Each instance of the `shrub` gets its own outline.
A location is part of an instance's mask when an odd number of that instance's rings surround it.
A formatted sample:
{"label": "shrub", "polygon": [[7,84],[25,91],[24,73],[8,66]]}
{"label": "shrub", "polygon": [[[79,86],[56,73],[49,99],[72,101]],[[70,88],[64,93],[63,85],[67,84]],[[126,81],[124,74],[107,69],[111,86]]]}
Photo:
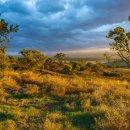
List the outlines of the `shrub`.
{"label": "shrub", "polygon": [[123,113],[121,113],[115,109],[110,109],[109,107],[109,109],[105,111],[105,114],[103,118],[101,120],[101,118],[96,121],[97,129],[104,130],[128,130],[129,124],[129,122],[124,114],[123,116]]}
{"label": "shrub", "polygon": [[78,63],[74,62],[73,64],[72,62],[72,73],[75,73],[73,74],[78,73],[79,70],[80,72],[80,65]]}
{"label": "shrub", "polygon": [[46,68],[44,69],[50,70],[51,69],[54,62],[53,59],[49,58],[45,61],[44,67]]}
{"label": "shrub", "polygon": [[20,59],[20,63],[25,69],[36,70],[43,70],[44,68],[44,64],[47,59],[47,55],[46,57],[41,51],[33,49],[24,49],[19,52],[23,55],[22,56]]}
{"label": "shrub", "polygon": [[90,99],[89,99],[82,101],[81,106],[82,104],[82,109],[85,111],[89,109],[91,105],[91,103]]}
{"label": "shrub", "polygon": [[16,93],[19,89],[20,86],[17,84],[16,80],[14,80],[11,76],[7,77],[7,76],[3,78],[2,77],[1,81],[3,88],[5,88],[6,89],[8,93]]}
{"label": "shrub", "polygon": [[46,89],[48,91],[52,94],[56,96],[63,97],[65,95],[66,89],[69,85],[69,84],[68,80],[59,76],[49,76],[47,77],[43,77],[45,78],[43,82],[44,82],[44,86]]}
{"label": "shrub", "polygon": [[10,68],[17,70],[18,68],[18,61],[19,57],[11,56],[9,56],[9,64]]}
{"label": "shrub", "polygon": [[115,71],[113,72],[104,72],[103,74],[104,76],[115,77],[119,77],[123,75],[119,72]]}
{"label": "shrub", "polygon": [[74,128],[71,124],[63,114],[59,112],[54,112],[56,113],[47,114],[44,124],[42,128],[42,129],[47,130],[77,130],[77,128]]}
{"label": "shrub", "polygon": [[79,77],[75,77],[68,80],[69,81],[69,85],[66,90],[66,93],[71,94],[77,94],[81,92],[86,92],[87,90],[87,86],[86,82],[83,78]]}
{"label": "shrub", "polygon": [[81,65],[80,67],[80,71],[83,71],[87,69],[86,65]]}
{"label": "shrub", "polygon": [[65,108],[68,110],[75,110],[76,106],[75,102],[71,102],[73,103],[67,103],[65,104]]}
{"label": "shrub", "polygon": [[19,79],[20,81],[20,76],[19,72],[12,70],[5,70],[0,72],[0,76],[5,77],[10,77],[14,79]]}
{"label": "shrub", "polygon": [[103,71],[104,67],[105,66],[99,63],[94,64],[90,63],[87,63],[86,66],[86,68],[92,71],[97,72]]}
{"label": "shrub", "polygon": [[69,64],[65,65],[65,66],[62,71],[64,74],[75,74],[79,72],[80,70],[80,64],[79,64],[75,62],[71,63],[73,64]]}
{"label": "shrub", "polygon": [[4,54],[0,54],[0,69],[3,70],[7,70],[5,69],[9,68],[10,64],[9,66],[9,60],[8,56],[7,56]]}
{"label": "shrub", "polygon": [[39,74],[35,73],[34,73],[31,71],[25,71],[27,72],[23,72],[21,75],[21,79],[23,83],[27,83],[32,84],[30,83],[38,84],[42,84],[43,80],[43,79]]}
{"label": "shrub", "polygon": [[20,92],[24,94],[31,95],[32,95],[32,96],[37,94],[39,89],[37,85],[33,84],[25,84],[25,86],[21,88],[21,91]]}
{"label": "shrub", "polygon": [[[4,89],[2,88],[0,88],[0,100],[1,102],[5,102],[6,100],[6,96],[8,95]],[[0,87],[1,87],[1,86],[0,85]]]}
{"label": "shrub", "polygon": [[66,64],[62,71],[64,74],[71,74],[72,72],[72,65],[68,64],[67,66]]}
{"label": "shrub", "polygon": [[3,130],[16,130],[16,125],[15,121],[11,120],[6,120],[8,121],[3,122],[1,127],[0,128]]}

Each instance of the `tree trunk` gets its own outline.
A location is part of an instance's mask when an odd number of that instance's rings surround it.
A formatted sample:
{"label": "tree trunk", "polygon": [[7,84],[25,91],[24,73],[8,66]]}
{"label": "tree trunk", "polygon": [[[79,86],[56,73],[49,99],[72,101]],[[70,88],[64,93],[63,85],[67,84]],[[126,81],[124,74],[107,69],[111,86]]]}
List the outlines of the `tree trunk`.
{"label": "tree trunk", "polygon": [[118,52],[119,57],[123,60],[121,61],[124,61],[126,63],[128,68],[130,69],[130,60],[129,60],[120,52]]}

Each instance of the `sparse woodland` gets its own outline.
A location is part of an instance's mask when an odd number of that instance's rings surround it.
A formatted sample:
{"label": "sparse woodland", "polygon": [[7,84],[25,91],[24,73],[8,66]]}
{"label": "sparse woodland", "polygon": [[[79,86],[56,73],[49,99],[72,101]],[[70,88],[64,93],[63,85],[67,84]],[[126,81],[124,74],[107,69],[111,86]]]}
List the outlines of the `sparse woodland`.
{"label": "sparse woodland", "polygon": [[[127,68],[116,68],[112,66],[107,66],[107,64],[95,63],[88,63],[80,61],[74,61],[66,62],[66,55],[63,53],[57,53],[54,58],[50,58],[43,54],[40,50],[32,49],[24,49],[20,51],[21,56],[18,57],[14,56],[9,56],[5,53],[10,44],[10,33],[16,33],[19,27],[17,26],[9,25],[3,18],[0,22],[0,130],[130,130],[130,70],[128,69],[129,65],[129,34],[125,34],[125,32],[122,28],[118,28],[110,32],[108,37],[113,39],[114,34],[118,35],[115,39],[114,37],[115,43],[111,44],[111,45],[126,61]],[[124,36],[126,39],[123,40]]]}

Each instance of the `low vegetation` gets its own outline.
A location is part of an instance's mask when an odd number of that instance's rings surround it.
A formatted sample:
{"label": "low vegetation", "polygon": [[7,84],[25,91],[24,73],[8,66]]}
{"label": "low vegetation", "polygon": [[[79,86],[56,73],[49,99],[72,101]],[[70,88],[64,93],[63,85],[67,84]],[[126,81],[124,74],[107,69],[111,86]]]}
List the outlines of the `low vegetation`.
{"label": "low vegetation", "polygon": [[80,76],[76,75],[60,75],[42,74],[38,72],[28,71],[24,71],[4,70],[0,72],[0,101],[0,129],[3,130],[44,130],[81,130],[91,130],[95,129],[108,130],[108,129],[115,130],[130,130],[130,124],[129,122],[130,118],[130,107],[129,103],[130,97],[130,82],[126,80],[118,78],[112,79],[102,76],[98,77],[93,75],[85,76],[82,73]]}

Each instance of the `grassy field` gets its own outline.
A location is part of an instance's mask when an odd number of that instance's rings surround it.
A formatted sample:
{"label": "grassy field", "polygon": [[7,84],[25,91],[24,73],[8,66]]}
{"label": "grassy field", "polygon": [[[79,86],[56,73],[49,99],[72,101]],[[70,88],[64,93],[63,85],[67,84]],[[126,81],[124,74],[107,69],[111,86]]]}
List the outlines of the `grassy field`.
{"label": "grassy field", "polygon": [[8,70],[0,72],[0,130],[129,130],[130,128],[130,70],[126,69],[117,69],[122,73],[123,77],[105,77],[101,75],[87,73],[86,71],[76,75],[66,76],[68,75],[59,75],[55,73],[42,74],[37,72],[25,71],[18,71]]}

